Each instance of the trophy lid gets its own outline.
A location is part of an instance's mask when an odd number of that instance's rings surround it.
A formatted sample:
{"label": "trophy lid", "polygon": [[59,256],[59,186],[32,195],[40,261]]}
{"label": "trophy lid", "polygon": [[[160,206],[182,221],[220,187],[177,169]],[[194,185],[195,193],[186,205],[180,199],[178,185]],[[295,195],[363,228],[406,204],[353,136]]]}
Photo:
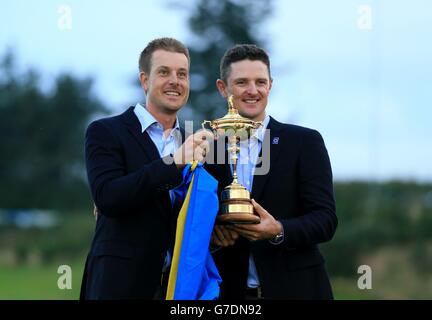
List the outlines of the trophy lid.
{"label": "trophy lid", "polygon": [[224,116],[213,121],[219,128],[236,128],[255,129],[262,125],[262,121],[254,121],[250,119],[244,117],[240,115],[237,109],[233,103],[233,94],[228,99],[228,113]]}

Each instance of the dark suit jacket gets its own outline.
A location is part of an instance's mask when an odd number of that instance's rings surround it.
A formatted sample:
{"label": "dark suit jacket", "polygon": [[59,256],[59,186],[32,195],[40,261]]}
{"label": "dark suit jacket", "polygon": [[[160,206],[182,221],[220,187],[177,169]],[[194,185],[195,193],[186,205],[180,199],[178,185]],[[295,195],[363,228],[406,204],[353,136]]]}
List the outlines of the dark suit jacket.
{"label": "dark suit jacket", "polygon": [[95,234],[87,260],[81,290],[81,299],[152,299],[160,283],[162,267],[168,248],[173,245],[176,219],[179,206],[172,207],[168,190],[181,183],[182,175],[174,163],[167,165],[160,157],[156,147],[147,133],[142,133],[140,124],[131,107],[121,115],[96,121],[90,124],[86,133],[85,149],[87,173],[92,196],[100,214],[97,220]]}
{"label": "dark suit jacket", "polygon": [[[337,224],[330,161],[322,137],[317,131],[298,126],[283,124],[271,118],[267,128],[270,129],[270,170],[267,175],[254,175],[251,197],[284,225],[284,242],[278,245],[273,245],[267,240],[252,242],[240,237],[234,246],[223,248],[213,254],[216,263],[222,278],[221,298],[244,298],[248,271],[248,257],[252,251],[264,297],[271,299],[332,299],[332,291],[324,265],[324,260],[316,244],[330,240],[335,232]],[[208,171],[219,180],[220,190],[230,183],[232,179],[229,167],[225,165],[208,166]],[[262,161],[269,161],[265,157]]]}

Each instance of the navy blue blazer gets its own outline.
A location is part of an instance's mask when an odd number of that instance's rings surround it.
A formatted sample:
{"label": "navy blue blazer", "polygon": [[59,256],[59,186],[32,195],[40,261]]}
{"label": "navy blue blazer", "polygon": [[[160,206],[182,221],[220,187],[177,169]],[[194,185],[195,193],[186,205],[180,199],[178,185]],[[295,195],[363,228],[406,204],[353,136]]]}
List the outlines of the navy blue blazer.
{"label": "navy blue blazer", "polygon": [[[252,242],[240,237],[234,246],[223,248],[213,254],[214,258],[223,281],[221,291],[221,299],[244,299],[248,272],[248,262],[250,251],[253,255],[264,297],[271,299],[332,299],[332,291],[324,265],[324,260],[316,244],[328,241],[333,237],[337,226],[330,160],[322,138],[317,131],[294,125],[282,124],[271,118],[267,128],[270,132],[270,170],[266,175],[254,175],[251,197],[284,225],[284,242],[278,245],[272,245],[268,240]],[[230,169],[225,165],[213,165],[207,169],[219,182],[219,192],[232,181]]]}
{"label": "navy blue blazer", "polygon": [[171,160],[171,164],[166,164],[160,157],[156,147],[147,133],[142,133],[139,121],[131,108],[120,115],[95,121],[89,125],[86,133],[85,154],[88,179],[93,200],[100,213],[96,223],[95,233],[87,259],[82,284],[81,299],[152,299],[160,284],[161,272],[168,248],[173,248],[176,218],[179,210],[179,204],[172,206],[168,191],[181,183],[182,179],[181,172],[172,161],[172,157],[164,160]]}

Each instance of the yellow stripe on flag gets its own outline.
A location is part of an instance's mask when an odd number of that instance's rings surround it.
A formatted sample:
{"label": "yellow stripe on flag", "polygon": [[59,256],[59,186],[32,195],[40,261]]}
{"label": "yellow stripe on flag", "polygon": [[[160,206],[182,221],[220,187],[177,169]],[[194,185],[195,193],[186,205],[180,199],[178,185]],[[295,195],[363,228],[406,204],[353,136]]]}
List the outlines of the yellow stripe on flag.
{"label": "yellow stripe on flag", "polygon": [[[183,238],[184,228],[188,210],[190,197],[191,192],[194,181],[194,177],[193,175],[190,184],[188,188],[187,194],[181,209],[178,217],[177,222],[175,241],[173,256],[169,277],[168,285],[167,289],[166,300],[173,300],[175,291],[177,276],[178,267]],[[197,161],[193,161],[191,168],[191,172],[195,169],[198,163]]]}

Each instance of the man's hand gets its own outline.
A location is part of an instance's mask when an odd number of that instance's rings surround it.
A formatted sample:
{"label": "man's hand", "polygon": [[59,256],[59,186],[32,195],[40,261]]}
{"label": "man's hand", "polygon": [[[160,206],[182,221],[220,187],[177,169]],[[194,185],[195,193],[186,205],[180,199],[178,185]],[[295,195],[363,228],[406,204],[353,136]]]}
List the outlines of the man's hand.
{"label": "man's hand", "polygon": [[210,146],[209,142],[213,140],[214,136],[212,132],[205,130],[201,129],[194,134],[188,137],[181,147],[176,151],[173,157],[175,164],[180,168],[184,167],[187,164],[195,160],[200,162],[204,162],[207,154],[209,150]]}
{"label": "man's hand", "polygon": [[215,225],[211,236],[211,244],[216,246],[223,247],[234,245],[235,242],[239,235],[236,231],[228,229],[226,226],[219,225]]}
{"label": "man's hand", "polygon": [[257,212],[260,217],[261,221],[259,224],[238,224],[231,226],[226,226],[231,230],[236,232],[251,241],[254,241],[274,238],[277,235],[282,232],[283,228],[282,224],[278,221],[269,213],[262,207],[252,198],[252,203],[256,212]]}

